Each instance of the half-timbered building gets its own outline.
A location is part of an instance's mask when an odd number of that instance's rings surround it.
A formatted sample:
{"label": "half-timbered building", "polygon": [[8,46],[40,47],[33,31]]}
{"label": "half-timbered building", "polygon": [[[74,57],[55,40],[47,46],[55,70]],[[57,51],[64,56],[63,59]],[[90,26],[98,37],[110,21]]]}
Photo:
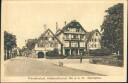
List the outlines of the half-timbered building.
{"label": "half-timbered building", "polygon": [[86,35],[85,37],[86,32],[79,22],[78,22],[75,20],[72,21],[64,26],[62,29],[57,32],[55,33],[57,34],[55,34],[58,39],[60,39],[61,42],[63,42],[63,54],[66,55],[79,55],[83,52],[85,51],[85,45]]}
{"label": "half-timbered building", "polygon": [[56,30],[55,34],[49,29],[48,29],[39,37],[34,49],[39,56],[39,54],[37,53],[43,52],[45,54],[46,52],[54,50],[55,48],[58,49],[59,53],[59,54],[64,55],[75,55],[73,56],[81,55],[88,50],[102,49],[101,48],[101,35],[99,31],[97,30],[99,29],[94,30],[90,32],[87,32],[78,21],[74,20],[72,21],[67,24],[65,22],[65,26],[61,29]]}
{"label": "half-timbered building", "polygon": [[90,50],[101,49],[101,34],[97,28],[96,30],[94,30],[90,32],[89,31],[86,35],[87,39],[86,44],[86,49]]}
{"label": "half-timbered building", "polygon": [[61,42],[54,34],[50,29],[48,29],[42,34],[41,35],[38,39],[34,49],[35,49],[36,53],[39,55],[38,53],[42,54],[41,53],[43,54],[44,52],[44,56],[46,52],[51,51],[55,49],[59,49],[58,50],[61,55],[62,51],[61,53],[62,43]]}

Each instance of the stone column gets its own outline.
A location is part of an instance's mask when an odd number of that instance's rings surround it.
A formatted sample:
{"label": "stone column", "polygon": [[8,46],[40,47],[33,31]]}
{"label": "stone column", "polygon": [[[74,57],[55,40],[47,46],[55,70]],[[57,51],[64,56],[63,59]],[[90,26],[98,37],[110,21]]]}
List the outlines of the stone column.
{"label": "stone column", "polygon": [[78,49],[78,55],[80,55],[80,51],[79,50],[81,49]]}
{"label": "stone column", "polygon": [[80,47],[80,41],[78,41],[78,56],[80,53],[79,54]]}
{"label": "stone column", "polygon": [[71,54],[71,48],[70,50],[70,56]]}
{"label": "stone column", "polygon": [[44,53],[44,57],[46,60],[46,51],[42,52]]}
{"label": "stone column", "polygon": [[11,53],[9,49],[9,60],[11,57]]}

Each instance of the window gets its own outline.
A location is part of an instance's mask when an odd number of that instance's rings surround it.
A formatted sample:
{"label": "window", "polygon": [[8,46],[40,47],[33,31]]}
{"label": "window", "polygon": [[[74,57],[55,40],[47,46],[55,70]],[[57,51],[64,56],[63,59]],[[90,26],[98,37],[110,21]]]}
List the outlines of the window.
{"label": "window", "polygon": [[84,37],[84,35],[80,35],[80,38],[83,39]]}
{"label": "window", "polygon": [[95,47],[96,49],[96,45],[95,43]]}
{"label": "window", "polygon": [[73,38],[76,39],[78,38],[78,35],[73,35]]}
{"label": "window", "polygon": [[96,36],[98,36],[98,33],[96,33]]}
{"label": "window", "polygon": [[71,42],[71,47],[78,47],[78,43],[76,42]]}
{"label": "window", "polygon": [[48,40],[48,37],[45,37],[45,40]]}
{"label": "window", "polygon": [[58,47],[58,43],[55,43],[55,47]]}
{"label": "window", "polygon": [[51,47],[54,45],[51,43],[50,46]]}
{"label": "window", "polygon": [[97,41],[95,37],[95,43]]}
{"label": "window", "polygon": [[66,31],[69,31],[69,28],[67,28]]}
{"label": "window", "polygon": [[73,35],[73,38],[76,38],[76,35]]}
{"label": "window", "polygon": [[92,41],[93,43],[93,38]]}
{"label": "window", "polygon": [[91,46],[93,47],[93,43]]}
{"label": "window", "polygon": [[49,41],[52,41],[52,38],[50,36]]}
{"label": "window", "polygon": [[69,34],[66,34],[66,39],[69,39]]}
{"label": "window", "polygon": [[76,32],[79,32],[79,29],[76,29]]}

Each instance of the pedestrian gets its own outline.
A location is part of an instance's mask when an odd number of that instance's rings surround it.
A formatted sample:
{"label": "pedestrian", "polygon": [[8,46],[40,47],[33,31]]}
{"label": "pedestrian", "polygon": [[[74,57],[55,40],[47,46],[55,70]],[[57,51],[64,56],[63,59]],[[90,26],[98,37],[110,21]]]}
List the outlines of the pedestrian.
{"label": "pedestrian", "polygon": [[82,63],[82,55],[80,58],[80,63]]}
{"label": "pedestrian", "polygon": [[80,63],[82,63],[82,57],[80,57]]}

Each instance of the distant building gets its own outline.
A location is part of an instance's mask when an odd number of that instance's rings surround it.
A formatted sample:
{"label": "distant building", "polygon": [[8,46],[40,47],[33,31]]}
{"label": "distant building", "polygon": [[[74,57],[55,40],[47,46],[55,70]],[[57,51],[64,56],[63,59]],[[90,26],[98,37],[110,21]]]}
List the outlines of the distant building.
{"label": "distant building", "polygon": [[86,49],[93,50],[97,49],[101,49],[101,34],[98,30],[97,28],[96,30],[94,30],[90,32],[88,32],[86,36],[87,38],[86,45]]}
{"label": "distant building", "polygon": [[[81,24],[75,20],[72,21],[67,24],[66,23],[65,21],[65,25],[62,29],[57,29],[55,34],[49,29],[48,29],[42,34],[41,35],[38,39],[34,49],[39,56],[39,54],[37,53],[43,52],[45,54],[46,52],[54,50],[55,48],[58,49],[59,53],[59,54],[66,55],[79,55],[88,50],[88,49],[93,50],[102,48],[101,47],[101,42],[100,44],[101,39],[101,35],[99,31],[97,29],[90,32],[85,31]],[[58,26],[56,27],[58,28]]]}

